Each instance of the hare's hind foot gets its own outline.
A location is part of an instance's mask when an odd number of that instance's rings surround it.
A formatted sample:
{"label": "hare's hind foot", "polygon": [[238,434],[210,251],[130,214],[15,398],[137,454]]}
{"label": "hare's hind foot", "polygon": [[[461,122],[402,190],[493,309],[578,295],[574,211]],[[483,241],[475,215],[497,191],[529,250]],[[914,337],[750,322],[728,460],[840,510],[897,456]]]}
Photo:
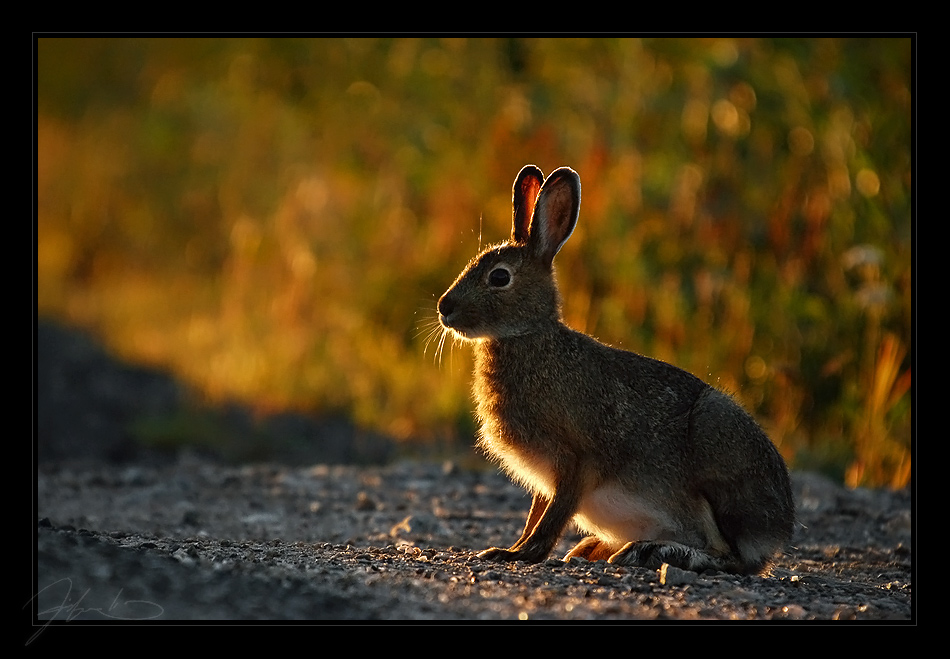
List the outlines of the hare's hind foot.
{"label": "hare's hind foot", "polygon": [[627,543],[624,547],[609,557],[608,562],[618,565],[643,567],[653,569],[659,569],[665,563],[686,570],[701,572],[709,569],[728,572],[752,573],[759,572],[763,566],[744,566],[732,556],[723,556],[676,542],[662,541],[640,541]]}
{"label": "hare's hind foot", "polygon": [[613,549],[595,536],[588,536],[582,540],[572,549],[566,554],[563,560],[568,561],[574,557],[580,557],[590,561],[601,560],[608,560],[615,553]]}

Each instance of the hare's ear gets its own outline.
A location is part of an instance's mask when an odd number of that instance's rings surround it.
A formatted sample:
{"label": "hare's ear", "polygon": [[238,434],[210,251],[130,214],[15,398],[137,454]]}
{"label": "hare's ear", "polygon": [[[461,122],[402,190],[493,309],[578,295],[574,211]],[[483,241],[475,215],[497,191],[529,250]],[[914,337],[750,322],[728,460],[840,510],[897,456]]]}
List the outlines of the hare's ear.
{"label": "hare's ear", "polygon": [[538,195],[543,179],[543,174],[539,168],[533,165],[526,165],[519,173],[513,185],[512,194],[513,211],[512,242],[522,244],[527,242],[530,230],[530,226]]}
{"label": "hare's ear", "polygon": [[542,185],[531,225],[530,242],[534,252],[545,264],[550,265],[555,256],[574,230],[578,218],[581,194],[580,178],[576,172],[568,167],[563,167],[554,171]]}

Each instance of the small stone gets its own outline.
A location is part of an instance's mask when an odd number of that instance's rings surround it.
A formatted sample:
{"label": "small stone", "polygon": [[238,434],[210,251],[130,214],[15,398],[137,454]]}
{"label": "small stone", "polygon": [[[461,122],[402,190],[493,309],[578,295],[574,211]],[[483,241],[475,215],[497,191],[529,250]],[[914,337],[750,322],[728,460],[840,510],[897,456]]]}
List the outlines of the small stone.
{"label": "small stone", "polygon": [[698,573],[687,570],[684,570],[668,564],[664,563],[659,570],[660,582],[663,585],[668,585],[672,586],[688,584],[695,582],[698,577]]}
{"label": "small stone", "polygon": [[807,614],[806,610],[801,606],[797,604],[791,604],[783,606],[780,610],[782,618],[794,620],[800,620],[806,618]]}
{"label": "small stone", "polygon": [[835,611],[832,616],[832,620],[857,620],[857,615],[854,609],[848,606],[843,606]]}

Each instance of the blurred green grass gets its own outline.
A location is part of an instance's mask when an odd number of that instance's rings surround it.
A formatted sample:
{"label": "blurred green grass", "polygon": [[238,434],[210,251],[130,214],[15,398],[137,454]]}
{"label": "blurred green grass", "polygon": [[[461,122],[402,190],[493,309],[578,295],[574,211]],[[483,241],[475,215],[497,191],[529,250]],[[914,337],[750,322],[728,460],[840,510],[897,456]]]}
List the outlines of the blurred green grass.
{"label": "blurred green grass", "polygon": [[260,409],[344,413],[361,425],[407,441],[465,442],[471,440],[470,357],[463,347],[436,357],[432,334],[435,302],[479,246],[508,236],[511,180],[523,164],[575,167],[584,182],[580,223],[557,263],[568,323],[608,342],[674,362],[734,394],[757,416],[793,467],[821,469],[853,485],[905,485],[911,476],[912,248],[912,42],[909,38],[497,39],[379,38],[368,39],[40,38],[37,42],[37,301],[39,313],[91,329],[124,358],[167,368],[200,390],[208,401],[241,401]]}

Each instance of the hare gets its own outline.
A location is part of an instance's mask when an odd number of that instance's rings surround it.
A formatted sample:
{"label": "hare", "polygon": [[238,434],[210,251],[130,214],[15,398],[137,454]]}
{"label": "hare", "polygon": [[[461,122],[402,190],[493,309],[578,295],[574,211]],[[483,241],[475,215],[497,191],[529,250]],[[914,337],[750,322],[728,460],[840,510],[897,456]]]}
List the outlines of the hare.
{"label": "hare", "polygon": [[441,328],[474,345],[475,369],[473,389],[481,428],[477,445],[534,495],[522,536],[509,548],[488,548],[477,555],[490,560],[539,562],[548,556],[571,521],[587,536],[565,556],[657,569],[664,563],[698,572],[709,569],[748,574],[765,574],[793,533],[794,508],[787,467],[774,445],[752,418],[733,399],[685,371],[664,362],[605,345],[563,324],[552,261],[576,227],[581,193],[579,174],[567,167],[558,168],[546,180],[535,165],[523,167],[513,184],[513,227],[509,241],[486,249],[471,261],[437,304]]}

